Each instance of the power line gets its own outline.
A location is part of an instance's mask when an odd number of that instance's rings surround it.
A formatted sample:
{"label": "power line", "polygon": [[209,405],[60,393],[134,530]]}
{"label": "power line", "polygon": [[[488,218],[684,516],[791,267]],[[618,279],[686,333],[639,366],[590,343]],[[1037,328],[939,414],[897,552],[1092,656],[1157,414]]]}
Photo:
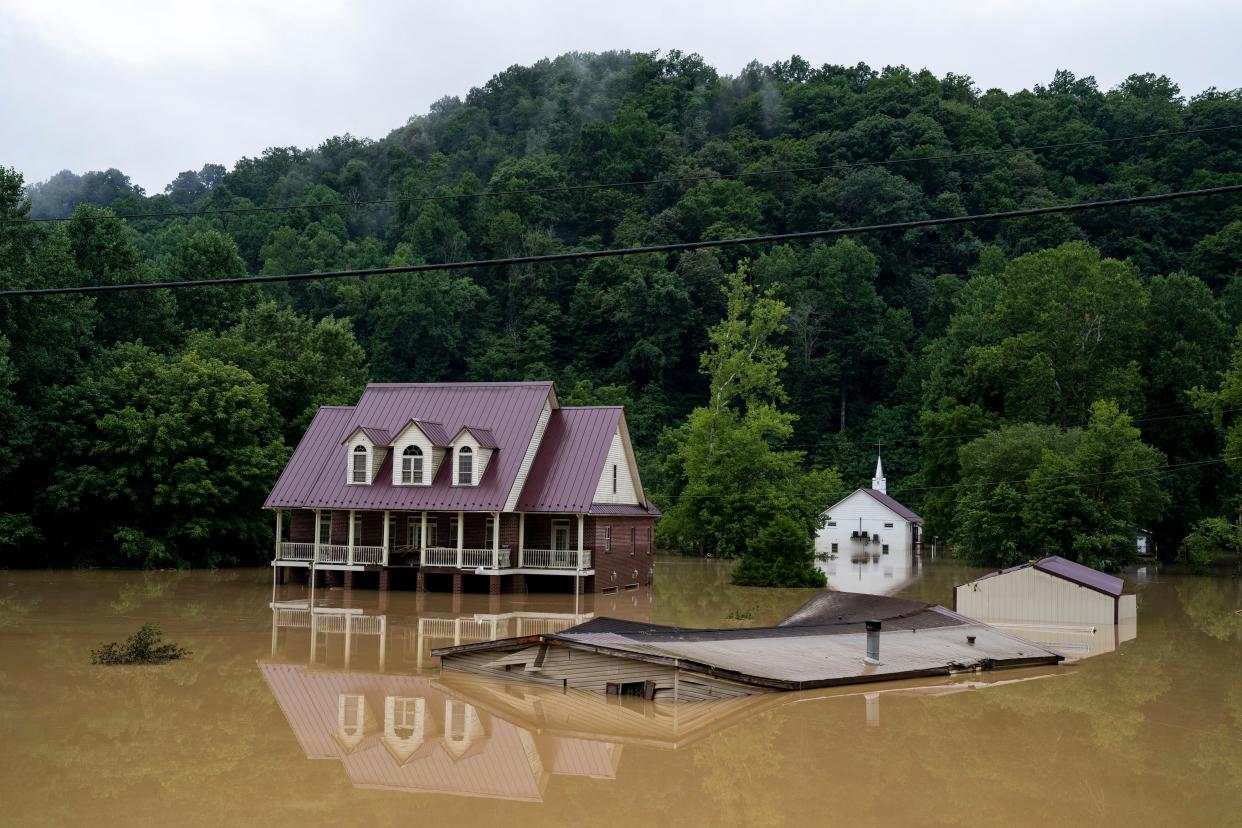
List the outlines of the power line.
{"label": "power line", "polygon": [[96,294],[129,291],[325,280],[350,277],[367,277],[425,272],[543,264],[638,255],[674,253],[702,249],[835,237],[858,234],[954,225],[1147,204],[1242,192],[1242,183],[1209,188],[1106,200],[948,217],[723,239],[661,244],[627,248],[576,251],[548,254],[324,272],[196,279],[192,280],[8,290],[0,291],[0,297],[38,296],[72,294]]}
{"label": "power line", "polygon": [[[832,164],[762,170],[734,173],[717,173],[626,181],[533,188],[376,199],[361,199],[293,205],[278,205],[196,210],[119,214],[118,219],[155,219],[185,217],[204,217],[313,209],[353,208],[371,206],[421,203],[515,195],[533,195],[631,187],[637,187],[794,174],[856,168],[986,157],[1024,152],[1033,152],[1161,138],[1169,138],[1242,129],[1241,124],[1142,134],[1131,136],[1045,144],[874,161],[844,162]],[[4,223],[51,223],[68,221],[69,217],[47,218],[7,218]]]}

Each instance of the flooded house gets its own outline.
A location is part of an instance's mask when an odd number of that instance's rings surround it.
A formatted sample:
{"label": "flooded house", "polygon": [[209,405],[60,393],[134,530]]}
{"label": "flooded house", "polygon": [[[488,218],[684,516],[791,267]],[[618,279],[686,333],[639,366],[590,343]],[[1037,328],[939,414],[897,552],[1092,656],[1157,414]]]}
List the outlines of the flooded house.
{"label": "flooded house", "polygon": [[889,555],[907,562],[921,550],[922,517],[887,493],[882,459],[878,456],[871,488],[858,488],[827,509],[825,521],[816,538],[816,554],[820,559],[861,562],[873,558],[879,561]]}
{"label": "flooded house", "polygon": [[1123,579],[1057,556],[1052,556],[987,574],[954,588],[954,609],[1012,634],[1037,643],[1072,660],[1079,660],[1115,651],[1121,644],[1137,637],[1137,595],[1125,593]]}
{"label": "flooded house", "polygon": [[533,578],[538,589],[607,592],[650,585],[653,573],[654,524],[660,513],[644,493],[622,406],[573,407],[560,405],[552,382],[489,383],[369,384],[356,405],[320,408],[264,504],[275,514],[276,540],[273,566],[277,581],[297,571],[351,588],[358,573],[374,573],[380,589],[387,589],[391,576],[412,573],[417,589],[478,590],[493,593],[527,591]]}
{"label": "flooded house", "polygon": [[999,668],[1057,664],[1063,656],[937,605],[856,593],[822,592],[776,626],[759,628],[703,629],[664,626],[601,617],[559,632],[438,648],[442,673],[465,673],[507,681],[672,701],[730,698],[772,692],[925,677]]}

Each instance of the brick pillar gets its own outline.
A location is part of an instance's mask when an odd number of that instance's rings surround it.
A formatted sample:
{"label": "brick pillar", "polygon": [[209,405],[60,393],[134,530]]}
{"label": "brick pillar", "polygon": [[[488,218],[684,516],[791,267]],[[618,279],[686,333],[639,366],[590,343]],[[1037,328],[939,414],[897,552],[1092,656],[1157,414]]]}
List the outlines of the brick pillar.
{"label": "brick pillar", "polygon": [[501,576],[497,575],[489,576],[489,595],[499,595],[501,592]]}
{"label": "brick pillar", "polygon": [[426,592],[426,576],[423,571],[419,571],[416,575],[416,592],[421,595]]}
{"label": "brick pillar", "polygon": [[512,591],[515,593],[525,593],[526,591],[525,575],[521,574],[516,574],[512,576]]}
{"label": "brick pillar", "polygon": [[344,571],[343,584],[345,590],[352,590],[354,586],[354,571]]}
{"label": "brick pillar", "polygon": [[387,613],[389,598],[389,592],[386,590],[379,592],[378,603],[378,613],[383,614]]}
{"label": "brick pillar", "polygon": [[498,614],[500,610],[501,599],[499,594],[491,594],[489,598],[488,610],[489,614]]}
{"label": "brick pillar", "polygon": [[379,575],[378,588],[381,592],[386,592],[389,588],[389,578],[390,574],[388,569],[382,569]]}
{"label": "brick pillar", "polygon": [[463,585],[463,577],[461,573],[458,572],[453,574],[452,579],[452,592],[456,597],[462,593]]}

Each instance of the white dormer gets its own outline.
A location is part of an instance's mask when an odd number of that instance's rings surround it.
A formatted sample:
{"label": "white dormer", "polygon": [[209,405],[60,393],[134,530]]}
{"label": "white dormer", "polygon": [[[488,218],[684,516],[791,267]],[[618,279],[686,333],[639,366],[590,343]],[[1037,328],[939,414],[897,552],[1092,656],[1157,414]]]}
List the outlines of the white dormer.
{"label": "white dormer", "polygon": [[393,484],[397,486],[427,486],[431,484],[447,451],[447,442],[441,424],[411,419],[392,441],[393,459]]}
{"label": "white dormer", "polygon": [[603,470],[597,484],[593,502],[598,503],[640,505],[645,503],[635,457],[623,414],[612,439]]}
{"label": "white dormer", "polygon": [[388,451],[389,439],[387,433],[377,429],[358,426],[344,442],[346,449],[346,480],[349,485],[370,485],[383,462]]}
{"label": "white dormer", "polygon": [[458,486],[477,486],[482,478],[493,453],[497,448],[494,438],[489,430],[477,427],[463,426],[453,439],[451,448],[452,452],[451,485]]}

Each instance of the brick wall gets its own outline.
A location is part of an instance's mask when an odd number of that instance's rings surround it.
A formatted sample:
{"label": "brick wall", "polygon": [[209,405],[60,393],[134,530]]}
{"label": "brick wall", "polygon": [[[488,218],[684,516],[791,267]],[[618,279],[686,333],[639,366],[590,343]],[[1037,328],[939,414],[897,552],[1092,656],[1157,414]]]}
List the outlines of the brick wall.
{"label": "brick wall", "polygon": [[313,510],[293,510],[289,516],[289,538],[291,542],[314,543],[314,534],[315,516]]}
{"label": "brick wall", "polygon": [[[594,550],[594,566],[596,573],[594,581],[594,591],[599,592],[612,587],[622,587],[635,583],[646,585],[652,584],[653,554],[653,537],[654,518],[646,517],[611,516],[587,517],[587,545]],[[611,529],[611,549],[607,541],[608,529]],[[633,532],[633,547],[631,550],[631,532]]]}

